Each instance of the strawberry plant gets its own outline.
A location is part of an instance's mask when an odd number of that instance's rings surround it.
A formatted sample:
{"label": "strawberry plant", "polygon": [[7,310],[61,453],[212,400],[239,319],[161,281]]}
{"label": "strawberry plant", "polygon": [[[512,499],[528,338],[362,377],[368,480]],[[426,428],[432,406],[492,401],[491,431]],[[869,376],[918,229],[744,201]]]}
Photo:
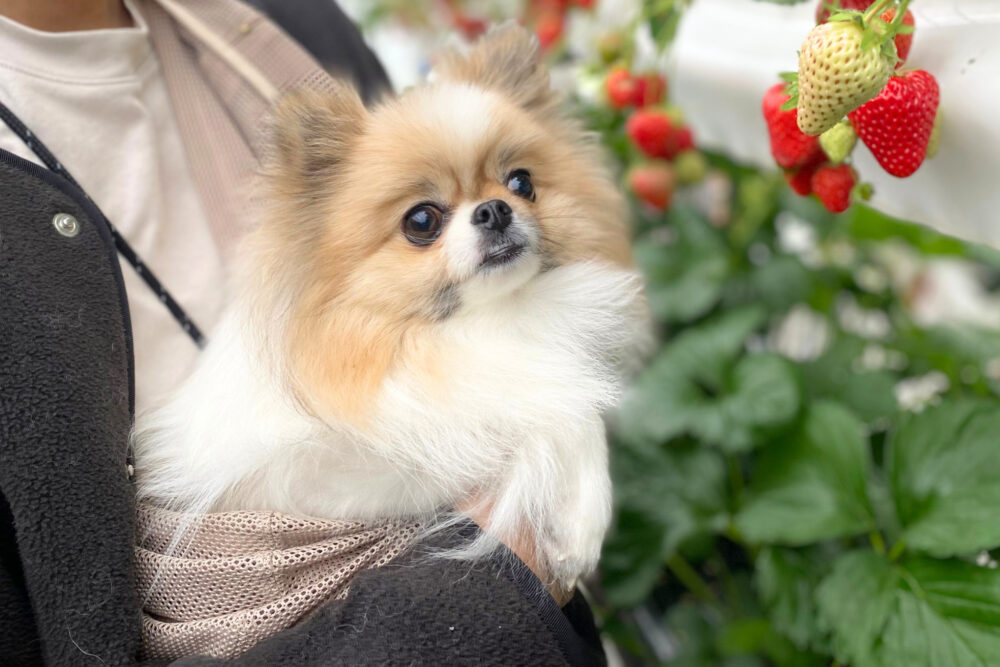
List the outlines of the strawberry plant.
{"label": "strawberry plant", "polygon": [[[524,3],[528,21],[557,6],[567,26],[546,53],[550,66],[571,68],[576,110],[609,151],[631,200],[635,261],[642,272],[661,342],[611,423],[616,515],[598,575],[586,585],[615,664],[721,667],[985,667],[1000,665],[1000,509],[1000,332],[981,313],[1000,311],[1000,253],[891,218],[861,204],[851,152],[865,145],[891,174],[911,172],[938,146],[941,120],[931,75],[896,66],[889,53],[905,59],[906,2],[878,0],[823,0],[818,24],[848,12],[835,21],[874,34],[852,44],[877,43],[879,85],[812,135],[798,127],[802,112],[783,83],[764,91],[761,109],[777,168],[764,172],[698,149],[687,124],[700,110],[669,105],[670,83],[637,56],[636,34],[650,35],[661,49],[667,46],[687,4],[678,0],[652,0],[625,22],[604,26],[588,9],[568,3]],[[933,295],[955,288],[934,278],[940,268],[958,266],[980,290],[943,304]],[[591,20],[589,55],[569,44],[575,22]]]}

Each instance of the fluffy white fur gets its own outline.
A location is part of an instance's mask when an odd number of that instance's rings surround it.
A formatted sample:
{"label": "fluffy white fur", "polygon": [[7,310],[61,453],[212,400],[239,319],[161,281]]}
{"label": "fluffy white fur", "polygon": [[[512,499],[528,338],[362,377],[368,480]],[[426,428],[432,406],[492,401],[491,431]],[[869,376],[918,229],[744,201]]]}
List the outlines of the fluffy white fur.
{"label": "fluffy white fur", "polygon": [[545,539],[538,547],[547,554],[557,578],[567,583],[594,567],[612,509],[603,413],[617,402],[623,388],[622,361],[633,357],[645,323],[640,281],[634,273],[588,262],[547,271],[504,297],[479,306],[463,308],[441,327],[439,341],[449,364],[443,382],[399,368],[383,384],[369,428],[325,422],[306,413],[291,396],[286,379],[255,337],[264,327],[253,319],[256,311],[249,294],[230,309],[192,374],[169,403],[138,420],[134,441],[142,494],[191,511],[261,509],[336,519],[368,520],[393,516],[431,515],[481,489],[494,499],[491,534],[505,540],[528,528]]}

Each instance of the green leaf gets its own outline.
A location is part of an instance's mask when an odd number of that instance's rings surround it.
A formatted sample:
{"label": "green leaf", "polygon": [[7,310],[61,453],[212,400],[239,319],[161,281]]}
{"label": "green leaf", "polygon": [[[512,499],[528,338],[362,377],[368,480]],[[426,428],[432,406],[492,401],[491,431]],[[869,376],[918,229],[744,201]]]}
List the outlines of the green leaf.
{"label": "green leaf", "polygon": [[670,220],[678,238],[669,244],[657,243],[651,234],[638,240],[633,249],[633,254],[646,279],[646,293],[652,312],[663,322],[688,322],[708,312],[719,300],[725,280],[729,273],[729,257],[723,241],[702,222],[689,213],[671,213]]}
{"label": "green leaf", "polygon": [[615,525],[605,542],[600,566],[602,587],[610,603],[617,607],[628,608],[638,605],[646,598],[663,576],[663,558],[669,548],[665,543],[668,537],[660,526],[638,511],[623,510],[618,513]]}
{"label": "green leaf", "polygon": [[769,444],[758,459],[748,501],[737,517],[737,526],[749,541],[800,545],[824,539],[857,534],[871,529],[875,517],[865,489],[870,466],[868,447],[862,432],[862,425],[851,413],[837,404],[822,402],[813,405],[799,432]]}
{"label": "green leaf", "polygon": [[639,378],[624,402],[616,420],[616,431],[622,439],[634,445],[647,447],[665,442],[682,434],[689,434],[729,451],[744,451],[757,444],[756,431],[790,422],[795,416],[799,408],[800,391],[793,367],[784,359],[772,354],[751,355],[733,362],[750,333],[763,322],[763,312],[758,308],[743,308],[729,311],[681,334],[662,352]]}
{"label": "green leaf", "polygon": [[1000,571],[957,560],[934,560],[917,556],[894,566],[872,552],[861,551],[845,555],[835,563],[833,571],[822,583],[817,595],[822,620],[833,630],[837,659],[861,667],[990,667],[1000,664]]}
{"label": "green leaf", "polygon": [[1000,545],[1000,451],[1000,407],[993,401],[963,401],[946,403],[909,419],[891,439],[888,462],[893,494],[900,522],[904,530],[903,538],[909,547],[939,556],[957,555]]}
{"label": "green leaf", "polygon": [[831,629],[833,633],[835,655],[841,662],[859,665],[871,664],[875,641],[881,634],[892,611],[900,577],[899,573],[883,558],[870,551],[866,550],[847,553],[836,560],[830,573],[822,582],[817,591],[816,600],[819,608],[821,624]]}
{"label": "green leaf", "polygon": [[702,448],[665,448],[649,451],[618,447],[612,450],[612,473],[616,492],[617,520],[606,544],[602,564],[602,583],[609,599],[618,606],[630,607],[642,601],[662,577],[664,561],[686,540],[696,535],[720,531],[726,524],[725,464],[718,453]]}
{"label": "green leaf", "polygon": [[688,429],[694,436],[732,452],[745,451],[755,446],[754,437],[757,428],[786,423],[794,417],[799,407],[799,387],[791,365],[779,356],[772,354],[756,354],[742,358],[733,369],[727,393],[717,399],[698,406],[691,406]]}
{"label": "green leaf", "polygon": [[966,253],[969,245],[923,226],[893,218],[867,206],[858,204],[846,216],[848,230],[852,237],[858,240],[903,240],[922,252],[927,254],[962,255]]}
{"label": "green leaf", "polygon": [[699,384],[715,387],[721,386],[725,370],[742,348],[747,337],[763,322],[764,312],[757,307],[731,310],[698,326],[690,328],[675,338],[653,361],[639,377],[624,402],[616,420],[617,431],[622,438],[633,443],[662,443],[686,431],[690,424],[692,409],[701,405],[702,395]]}
{"label": "green leaf", "polygon": [[801,368],[807,394],[817,400],[825,399],[834,400],[843,404],[866,423],[895,414],[898,410],[894,389],[900,378],[896,373],[883,370],[855,371],[853,366],[862,355],[868,342],[852,336],[839,335],[818,359],[803,364]]}
{"label": "green leaf", "polygon": [[755,585],[768,612],[774,628],[790,640],[800,649],[810,648],[824,650],[826,642],[818,622],[818,614],[815,598],[815,591],[821,577],[826,573],[827,563],[826,555],[816,548],[806,552],[770,547],[761,550],[755,562]]}

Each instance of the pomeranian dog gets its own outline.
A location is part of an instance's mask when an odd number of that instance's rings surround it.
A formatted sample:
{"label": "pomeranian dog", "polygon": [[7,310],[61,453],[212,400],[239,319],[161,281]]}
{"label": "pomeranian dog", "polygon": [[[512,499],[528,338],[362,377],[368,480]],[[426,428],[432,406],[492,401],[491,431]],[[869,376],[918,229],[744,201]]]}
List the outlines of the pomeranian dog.
{"label": "pomeranian dog", "polygon": [[484,537],[462,555],[481,555],[496,545],[530,533],[539,563],[567,588],[595,567],[612,510],[604,414],[617,403],[649,328],[640,278],[631,265],[624,206],[594,138],[562,113],[531,35],[512,23],[495,29],[465,54],[454,54],[439,63],[432,82],[368,109],[346,84],[332,93],[293,93],[279,104],[274,123],[274,155],[262,186],[267,212],[242,247],[233,300],[192,374],[168,402],[138,419],[133,441],[140,497],[182,511],[268,510],[330,519],[443,518],[451,508],[475,503],[486,516]]}

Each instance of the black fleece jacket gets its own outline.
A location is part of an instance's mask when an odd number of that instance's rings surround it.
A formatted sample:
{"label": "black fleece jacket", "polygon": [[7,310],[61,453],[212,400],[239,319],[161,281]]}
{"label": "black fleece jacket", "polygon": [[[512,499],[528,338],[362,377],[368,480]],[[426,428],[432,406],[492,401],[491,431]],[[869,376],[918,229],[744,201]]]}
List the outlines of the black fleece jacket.
{"label": "black fleece jacket", "polygon": [[[140,663],[140,616],[132,566],[134,494],[126,473],[126,443],[133,413],[133,366],[129,313],[118,260],[105,218],[78,189],[54,173],[0,150],[0,665],[132,665]],[[579,596],[561,610],[526,566],[507,551],[476,566],[424,558],[419,547],[386,567],[359,575],[345,601],[331,603],[299,625],[257,646],[236,662],[241,665],[492,664],[529,665],[600,664],[603,656],[589,609]],[[384,73],[353,27],[332,3],[315,0],[255,0],[325,64],[348,72],[369,95],[385,84]],[[78,234],[64,237],[52,223],[56,213],[69,213],[80,222]],[[474,528],[435,538],[452,542],[471,539]],[[193,656],[175,664],[214,665],[221,661]]]}

